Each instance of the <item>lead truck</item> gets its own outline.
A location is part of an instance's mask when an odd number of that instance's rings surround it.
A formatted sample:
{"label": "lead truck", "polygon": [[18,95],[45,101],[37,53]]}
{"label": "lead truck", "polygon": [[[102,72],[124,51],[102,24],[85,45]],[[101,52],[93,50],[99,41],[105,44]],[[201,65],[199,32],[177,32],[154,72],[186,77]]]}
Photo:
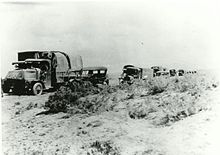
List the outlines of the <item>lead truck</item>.
{"label": "lead truck", "polygon": [[26,51],[24,52],[18,52],[18,61],[11,63],[15,66],[15,70],[9,71],[4,79],[2,79],[2,90],[5,94],[11,92],[15,94],[27,93],[31,93],[35,95],[41,95],[44,89],[57,88],[61,85],[73,79],[77,79],[81,75],[83,67],[83,64],[81,56],[77,56],[70,58],[66,53],[59,51]]}

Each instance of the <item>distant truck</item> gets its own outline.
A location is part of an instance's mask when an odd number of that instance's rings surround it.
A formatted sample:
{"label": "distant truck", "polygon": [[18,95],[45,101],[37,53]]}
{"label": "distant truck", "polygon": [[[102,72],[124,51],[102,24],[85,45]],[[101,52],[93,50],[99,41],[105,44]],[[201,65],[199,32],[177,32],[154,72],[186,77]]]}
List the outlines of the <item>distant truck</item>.
{"label": "distant truck", "polygon": [[11,64],[15,65],[15,70],[9,71],[5,78],[2,81],[2,89],[4,93],[12,92],[16,94],[24,93],[28,93],[30,92],[35,95],[41,95],[44,89],[55,88],[72,79],[79,77],[82,71],[83,66],[81,57],[79,56],[71,60],[69,56],[65,53],[60,51],[27,51],[23,52],[18,52],[18,61]]}
{"label": "distant truck", "polygon": [[138,67],[136,67],[132,65],[125,65],[123,68],[121,76],[119,78],[119,84],[124,83],[132,84],[133,83],[135,79],[142,79],[143,73],[143,69]]}
{"label": "distant truck", "polygon": [[[151,68],[153,71],[153,77],[158,76],[162,75],[159,73],[161,72],[167,72],[167,69],[161,66],[152,66]],[[156,73],[159,72],[158,74]]]}
{"label": "distant truck", "polygon": [[182,69],[179,69],[178,72],[178,76],[183,76],[185,73],[186,72]]}
{"label": "distant truck", "polygon": [[176,76],[177,72],[176,73],[176,69],[170,69],[169,72],[171,77],[174,76]]}
{"label": "distant truck", "polygon": [[109,80],[107,72],[107,67],[100,66],[98,67],[84,67],[83,69],[82,76],[82,80],[87,81],[89,81],[94,85],[100,84],[109,85]]}

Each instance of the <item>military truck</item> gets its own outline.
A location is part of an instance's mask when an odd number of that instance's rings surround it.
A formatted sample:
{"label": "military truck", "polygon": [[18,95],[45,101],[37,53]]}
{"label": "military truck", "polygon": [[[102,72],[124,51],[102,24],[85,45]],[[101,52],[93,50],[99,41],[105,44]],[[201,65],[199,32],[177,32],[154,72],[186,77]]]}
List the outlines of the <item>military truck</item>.
{"label": "military truck", "polygon": [[135,79],[142,79],[143,71],[143,69],[138,67],[136,67],[132,65],[125,65],[123,68],[121,76],[119,78],[119,84],[123,83],[127,82],[125,83],[131,84],[133,83]]}
{"label": "military truck", "polygon": [[44,89],[57,88],[61,85],[68,81],[72,79],[78,78],[82,72],[83,65],[82,60],[80,56],[74,57],[74,59],[70,59],[70,58],[66,53],[59,51],[27,51],[23,52],[18,52],[18,61],[11,64],[15,65],[15,70],[9,71],[5,78],[2,81],[2,89],[5,94],[11,92],[17,94],[26,93],[30,92],[35,95],[41,95]]}
{"label": "military truck", "polygon": [[[151,68],[153,71],[153,77],[163,75],[161,74],[167,74],[167,68],[165,68],[161,66],[152,66]],[[158,73],[157,74],[157,72],[158,72]],[[161,73],[160,74],[160,72],[161,72]],[[164,72],[165,73],[163,73],[163,72]]]}
{"label": "military truck", "polygon": [[97,67],[84,67],[83,69],[82,76],[82,80],[87,81],[89,81],[94,85],[100,84],[109,85],[109,81],[107,73],[107,67],[101,66]]}
{"label": "military truck", "polygon": [[177,72],[176,74],[176,69],[170,69],[169,72],[171,77],[174,76],[176,76]]}
{"label": "military truck", "polygon": [[185,72],[183,69],[179,69],[178,72],[178,76],[183,76]]}

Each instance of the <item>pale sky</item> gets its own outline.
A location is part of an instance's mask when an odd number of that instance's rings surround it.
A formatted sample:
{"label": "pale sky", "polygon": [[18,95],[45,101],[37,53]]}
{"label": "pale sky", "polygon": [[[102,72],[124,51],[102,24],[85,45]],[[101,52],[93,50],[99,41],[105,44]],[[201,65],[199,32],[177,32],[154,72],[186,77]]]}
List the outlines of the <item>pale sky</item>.
{"label": "pale sky", "polygon": [[220,2],[211,0],[207,1],[201,0],[147,0],[134,2],[120,1],[122,2],[109,1],[57,2],[46,2],[2,3],[0,5],[0,17],[1,21],[0,28],[1,74],[3,77],[9,70],[13,69],[12,62],[17,60],[17,52],[28,50],[60,50],[72,55],[81,55],[85,66],[104,66],[109,67],[111,73],[120,71],[125,64],[134,64],[134,65],[147,68],[153,65],[161,65],[167,67],[189,69],[200,69],[215,68],[219,65],[220,39]]}

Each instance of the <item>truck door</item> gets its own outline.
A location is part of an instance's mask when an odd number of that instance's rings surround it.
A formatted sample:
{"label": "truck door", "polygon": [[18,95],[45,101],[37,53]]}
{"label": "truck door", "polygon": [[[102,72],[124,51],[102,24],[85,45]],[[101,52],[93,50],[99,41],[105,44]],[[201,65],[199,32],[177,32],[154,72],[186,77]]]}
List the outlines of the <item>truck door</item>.
{"label": "truck door", "polygon": [[46,89],[52,88],[51,87],[52,83],[51,82],[51,69],[49,63],[44,63],[42,64],[40,70],[41,68],[40,75],[40,79],[44,84]]}

